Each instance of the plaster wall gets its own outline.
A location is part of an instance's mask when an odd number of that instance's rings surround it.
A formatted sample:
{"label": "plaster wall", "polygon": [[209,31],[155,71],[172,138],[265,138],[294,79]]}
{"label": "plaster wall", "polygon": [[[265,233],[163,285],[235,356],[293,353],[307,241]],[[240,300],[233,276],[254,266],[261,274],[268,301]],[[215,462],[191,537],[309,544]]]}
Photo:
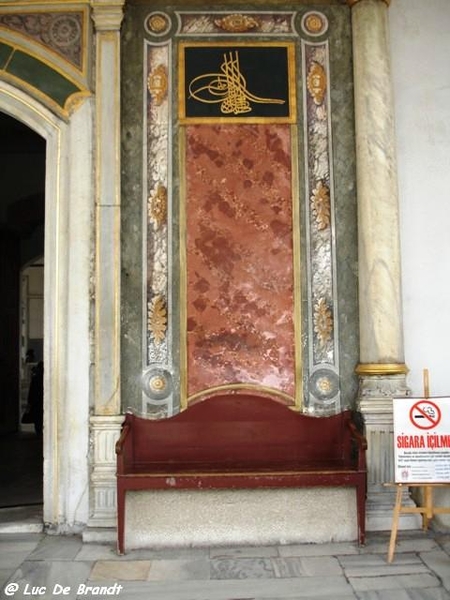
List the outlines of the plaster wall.
{"label": "plaster wall", "polygon": [[405,361],[410,370],[408,381],[413,395],[421,395],[423,391],[423,369],[429,369],[431,395],[450,395],[448,342],[450,335],[450,280],[448,276],[450,259],[450,237],[448,233],[450,210],[447,194],[450,184],[450,73],[448,59],[450,48],[450,3],[446,0],[393,0],[390,9],[391,49],[396,122],[401,228]]}

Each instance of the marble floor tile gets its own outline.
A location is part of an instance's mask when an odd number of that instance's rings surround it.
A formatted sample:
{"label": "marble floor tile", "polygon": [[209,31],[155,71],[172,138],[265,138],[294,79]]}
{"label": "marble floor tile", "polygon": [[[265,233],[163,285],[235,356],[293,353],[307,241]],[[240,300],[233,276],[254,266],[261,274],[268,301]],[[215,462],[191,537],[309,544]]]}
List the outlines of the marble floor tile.
{"label": "marble floor tile", "polygon": [[211,579],[215,579],[220,580],[227,579],[231,580],[271,578],[275,577],[275,573],[273,565],[269,558],[220,558],[212,559],[210,563],[211,571]]}
{"label": "marble floor tile", "polygon": [[0,545],[0,569],[6,569],[17,568],[26,560],[32,550],[26,549],[20,545],[16,548],[17,547],[7,547],[4,545]]}
{"label": "marble floor tile", "polygon": [[282,546],[278,547],[279,554],[281,557],[302,556],[325,556],[348,555],[359,554],[359,550],[357,544],[344,542],[341,543],[305,544]]}
{"label": "marble floor tile", "polygon": [[163,581],[208,580],[210,577],[210,565],[208,560],[204,559],[185,560],[155,560],[151,561],[150,571],[148,577],[148,581]]}
{"label": "marble floor tile", "polygon": [[109,544],[87,543],[84,543],[74,558],[75,561],[82,560],[94,561],[101,560],[125,560],[129,555],[121,556],[117,554],[115,546]]}
{"label": "marble floor tile", "polygon": [[[78,594],[78,589],[80,585],[85,583],[88,577],[92,567],[91,563],[80,562],[76,563],[64,561],[25,561],[13,575],[9,580],[17,585],[17,592],[14,596],[15,599],[30,598],[55,598],[55,588],[61,589],[65,588],[67,593],[59,597],[72,600],[76,598]],[[33,588],[42,590],[39,594],[32,594]]]}
{"label": "marble floor tile", "polygon": [[288,557],[284,558],[272,559],[272,562],[276,577],[299,577],[322,576],[326,577],[332,575],[342,575],[343,571],[338,561],[335,557]]}
{"label": "marble floor tile", "polygon": [[443,590],[434,588],[430,589],[410,589],[391,591],[393,590],[375,591],[365,592],[361,594],[358,594],[358,600],[450,600],[450,595]]}
{"label": "marble floor tile", "polygon": [[298,557],[287,557],[285,558],[276,558],[272,559],[272,563],[274,571],[275,576],[279,578],[301,577],[306,575],[302,559]]}
{"label": "marble floor tile", "polygon": [[357,592],[377,591],[386,590],[394,590],[410,588],[418,589],[425,588],[437,588],[441,585],[439,579],[431,573],[422,573],[420,574],[396,575],[377,577],[349,577],[349,581],[353,589]]}
{"label": "marble floor tile", "polygon": [[0,586],[2,586],[13,576],[16,569],[14,568],[7,568],[5,569],[0,569]]}
{"label": "marble floor tile", "polygon": [[428,570],[419,557],[410,554],[397,556],[395,561],[391,564],[387,563],[386,557],[377,555],[366,555],[337,557],[347,577],[364,577],[385,576],[418,573],[427,573]]}
{"label": "marble floor tile", "polygon": [[89,581],[144,581],[148,579],[151,562],[149,561],[125,561],[121,562],[115,561],[108,561],[100,560],[95,563],[89,577]]}
{"label": "marble floor tile", "polygon": [[148,548],[129,550],[128,549],[125,555],[118,557],[122,560],[146,560],[161,559],[176,560],[180,559],[209,558],[209,547],[199,547],[191,548],[183,547],[175,548],[171,547],[169,548]]}
{"label": "marble floor tile", "polygon": [[123,582],[123,590],[119,595],[120,600],[317,600],[355,600],[356,597],[345,578],[330,577],[323,581],[319,578],[311,578],[301,581],[294,579],[263,579],[229,580],[187,581],[173,582]]}
{"label": "marble floor tile", "polygon": [[44,560],[48,559],[69,560],[73,560],[82,548],[82,540],[77,536],[71,536],[49,535],[42,540],[33,552],[29,555],[28,560]]}
{"label": "marble floor tile", "polygon": [[424,561],[425,565],[435,573],[441,580],[445,588],[450,592],[450,556],[442,550],[436,550],[429,552],[424,552],[420,554],[421,559]]}
{"label": "marble floor tile", "polygon": [[241,547],[223,547],[211,548],[209,552],[210,558],[228,558],[232,557],[237,558],[267,558],[279,556],[279,547],[275,546],[262,546],[250,547],[243,546]]}
{"label": "marble floor tile", "polygon": [[327,577],[333,575],[342,575],[343,571],[337,558],[333,557],[304,557],[301,559],[305,575],[310,576],[322,576]]}

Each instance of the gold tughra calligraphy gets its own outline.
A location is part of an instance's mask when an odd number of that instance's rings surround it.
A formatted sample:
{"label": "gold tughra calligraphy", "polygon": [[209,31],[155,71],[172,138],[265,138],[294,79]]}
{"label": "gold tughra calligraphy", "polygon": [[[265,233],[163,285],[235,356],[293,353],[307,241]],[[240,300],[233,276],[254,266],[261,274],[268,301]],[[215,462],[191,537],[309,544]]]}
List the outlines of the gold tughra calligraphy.
{"label": "gold tughra calligraphy", "polygon": [[284,104],[286,100],[278,99],[262,98],[255,95],[248,91],[246,81],[240,70],[239,63],[239,55],[237,51],[235,53],[231,52],[223,55],[224,61],[220,67],[221,73],[209,73],[195,77],[189,84],[189,91],[190,97],[200,102],[209,104],[216,103],[221,103],[220,111],[224,114],[230,114],[237,115],[247,113],[252,111],[251,103],[274,104]]}

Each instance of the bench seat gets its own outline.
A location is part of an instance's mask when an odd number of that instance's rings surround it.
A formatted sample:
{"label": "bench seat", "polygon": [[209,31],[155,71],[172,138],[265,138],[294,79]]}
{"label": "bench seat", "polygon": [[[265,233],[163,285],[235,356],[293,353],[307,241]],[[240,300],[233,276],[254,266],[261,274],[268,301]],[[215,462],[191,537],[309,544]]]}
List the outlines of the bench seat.
{"label": "bench seat", "polygon": [[207,399],[168,419],[160,420],[149,420],[127,413],[117,446],[118,553],[124,553],[125,497],[126,491],[176,489],[234,489],[310,487],[355,487],[357,500],[358,542],[364,544],[365,529],[366,463],[365,458],[366,442],[353,423],[351,410],[329,417],[313,417],[300,414],[272,399],[245,394],[224,394]]}

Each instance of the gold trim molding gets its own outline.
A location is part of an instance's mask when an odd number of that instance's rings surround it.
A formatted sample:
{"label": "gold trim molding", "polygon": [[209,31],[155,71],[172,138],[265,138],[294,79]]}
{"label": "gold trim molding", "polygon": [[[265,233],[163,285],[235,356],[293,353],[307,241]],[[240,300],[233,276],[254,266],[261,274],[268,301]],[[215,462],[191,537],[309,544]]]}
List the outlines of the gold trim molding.
{"label": "gold trim molding", "polygon": [[401,375],[406,375],[409,371],[408,367],[403,363],[359,363],[355,370],[355,373],[360,376],[378,376]]}
{"label": "gold trim molding", "polygon": [[[352,8],[354,6],[358,3],[362,1],[363,0],[347,0],[347,4]],[[380,1],[385,3],[389,8],[391,1],[392,0],[380,0]]]}

